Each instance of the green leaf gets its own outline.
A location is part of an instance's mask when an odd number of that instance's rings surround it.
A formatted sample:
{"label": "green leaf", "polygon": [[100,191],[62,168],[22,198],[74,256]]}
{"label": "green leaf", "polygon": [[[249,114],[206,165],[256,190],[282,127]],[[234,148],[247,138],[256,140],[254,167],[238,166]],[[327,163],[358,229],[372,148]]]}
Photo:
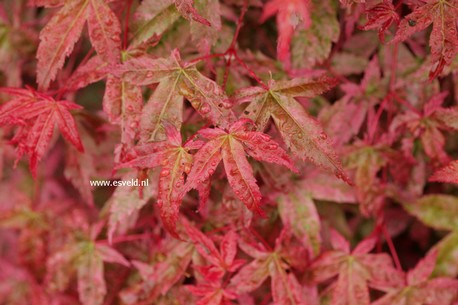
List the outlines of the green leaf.
{"label": "green leaf", "polygon": [[433,277],[442,276],[448,276],[454,278],[458,275],[458,229],[449,234],[438,243],[435,247],[439,250],[435,268],[433,272]]}
{"label": "green leaf", "polygon": [[445,195],[426,195],[418,200],[414,203],[405,203],[404,207],[408,212],[416,217],[425,224],[436,229],[451,230],[458,228],[458,198],[453,196]]}

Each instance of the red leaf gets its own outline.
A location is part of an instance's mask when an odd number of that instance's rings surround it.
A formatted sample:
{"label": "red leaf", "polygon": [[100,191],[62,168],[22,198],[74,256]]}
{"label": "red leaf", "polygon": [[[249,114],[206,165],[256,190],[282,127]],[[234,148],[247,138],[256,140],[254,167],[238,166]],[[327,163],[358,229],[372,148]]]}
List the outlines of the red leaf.
{"label": "red leaf", "polygon": [[403,41],[416,32],[423,30],[431,24],[433,24],[433,28],[430,36],[429,43],[431,50],[431,61],[433,64],[433,68],[430,73],[430,79],[437,77],[442,71],[445,65],[450,64],[458,52],[458,34],[456,24],[456,17],[458,13],[456,1],[452,1],[432,0],[417,8],[410,14],[405,17],[400,23],[395,36],[391,43],[394,43]]}
{"label": "red leaf", "polygon": [[[24,152],[30,156],[30,168],[34,177],[36,174],[36,166],[38,161],[43,157],[50,142],[54,131],[55,125],[57,125],[65,139],[78,149],[81,153],[84,151],[77,129],[76,124],[70,110],[81,109],[79,105],[66,101],[56,101],[52,98],[37,92],[33,92],[29,90],[23,89],[14,94],[17,98],[14,98],[0,108],[0,125],[25,125],[28,131],[27,133],[20,132],[16,136],[14,140],[20,147],[24,147]],[[19,152],[19,157],[23,153]],[[13,94],[14,90],[9,92]]]}
{"label": "red leaf", "polygon": [[[196,153],[193,165],[187,179],[184,189],[185,192],[197,187],[210,178],[221,160],[223,159],[225,171],[230,185],[234,191],[235,195],[251,210],[260,212],[259,206],[261,198],[261,194],[255,180],[252,169],[245,155],[245,150],[251,155],[258,159],[288,167],[293,169],[294,167],[285,152],[265,134],[258,132],[248,131],[246,126],[247,120],[242,119],[232,125],[228,132],[218,128],[214,129],[204,129],[199,131],[200,134],[210,140]],[[264,143],[262,148],[253,145],[255,142],[260,144],[261,138]],[[278,156],[274,156],[268,150],[276,151]],[[261,156],[265,151],[266,155]]]}
{"label": "red leaf", "polygon": [[293,33],[297,27],[305,29],[311,26],[310,8],[311,4],[309,0],[272,0],[264,6],[263,14],[261,17],[261,23],[277,13],[277,24],[279,35],[277,48],[278,58],[288,66],[290,58],[290,46]]}
{"label": "red leaf", "polygon": [[384,33],[390,26],[393,22],[396,23],[399,21],[399,17],[395,10],[394,6],[390,0],[383,0],[383,2],[377,4],[366,11],[368,21],[365,25],[360,28],[363,30],[378,29],[379,39],[384,43]]}
{"label": "red leaf", "polygon": [[134,147],[130,153],[133,157],[118,165],[117,168],[153,168],[161,166],[159,182],[157,203],[160,209],[163,222],[166,229],[174,236],[178,238],[175,227],[178,216],[182,198],[184,194],[182,191],[184,183],[184,175],[188,172],[191,165],[192,157],[189,153],[189,147],[181,145],[181,136],[174,126],[167,122],[163,122],[169,142],[154,142],[141,146]]}
{"label": "red leaf", "polygon": [[451,162],[447,165],[438,170],[430,177],[429,181],[443,182],[446,183],[453,183],[458,184],[458,161],[456,160]]}

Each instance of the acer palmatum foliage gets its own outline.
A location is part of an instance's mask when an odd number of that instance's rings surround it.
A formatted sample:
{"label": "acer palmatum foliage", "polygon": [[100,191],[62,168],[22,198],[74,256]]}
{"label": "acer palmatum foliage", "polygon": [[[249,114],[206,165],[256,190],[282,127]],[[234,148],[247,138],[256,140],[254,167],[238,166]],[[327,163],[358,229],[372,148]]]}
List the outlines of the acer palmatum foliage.
{"label": "acer palmatum foliage", "polygon": [[458,305],[458,159],[456,131],[458,127],[458,2],[454,0],[405,1],[401,0],[111,0],[4,0],[0,5],[0,303],[7,305],[110,305],[187,304],[210,305],[249,304],[306,305]]}

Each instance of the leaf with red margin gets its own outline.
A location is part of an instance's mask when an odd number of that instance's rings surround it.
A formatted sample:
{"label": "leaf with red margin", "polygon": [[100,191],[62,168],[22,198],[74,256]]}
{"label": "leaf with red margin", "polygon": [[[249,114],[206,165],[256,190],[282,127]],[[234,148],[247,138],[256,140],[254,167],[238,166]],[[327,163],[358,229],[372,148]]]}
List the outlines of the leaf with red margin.
{"label": "leaf with red margin", "polygon": [[140,146],[134,147],[130,153],[129,159],[115,167],[118,168],[135,168],[139,169],[146,168],[153,168],[162,166],[159,179],[157,203],[160,209],[162,219],[165,227],[173,236],[178,237],[175,226],[177,221],[183,193],[184,175],[189,172],[192,161],[192,157],[189,151],[196,143],[190,142],[183,146],[181,145],[182,140],[181,135],[177,129],[171,124],[167,122],[163,122],[168,141],[158,142],[154,142]]}
{"label": "leaf with red margin", "polygon": [[195,154],[193,165],[189,174],[183,191],[186,192],[197,187],[209,179],[216,169],[221,160],[223,160],[225,170],[229,183],[237,198],[243,202],[250,210],[254,211],[261,212],[259,205],[262,197],[259,188],[256,183],[251,166],[246,158],[245,152],[257,160],[281,165],[295,171],[293,164],[284,150],[274,141],[267,135],[260,132],[249,131],[246,125],[253,122],[247,119],[241,119],[233,124],[230,128],[228,132],[218,128],[212,129],[204,129],[199,131],[200,135],[210,140]]}
{"label": "leaf with red margin", "polygon": [[310,14],[311,6],[310,0],[270,0],[264,7],[263,14],[261,17],[261,22],[263,22],[267,19],[276,14],[277,16],[277,25],[279,34],[278,41],[277,51],[279,59],[289,65],[290,55],[290,46],[292,37],[295,30],[298,27],[306,29],[309,28],[312,22]]}
{"label": "leaf with red margin", "polygon": [[341,164],[333,150],[326,134],[318,121],[310,116],[303,107],[293,97],[313,97],[328,90],[337,84],[337,80],[332,78],[322,77],[316,80],[312,80],[303,78],[298,78],[288,81],[280,81],[276,82],[272,80],[269,85],[269,89],[265,89],[257,87],[242,89],[235,94],[234,99],[239,103],[251,101],[245,110],[243,116],[254,121],[259,131],[265,130],[271,117],[272,118],[286,145],[292,152],[296,156],[303,160],[307,160],[335,174],[339,178],[349,183],[350,181],[343,171]]}
{"label": "leaf with red margin", "polygon": [[81,109],[81,106],[67,101],[56,101],[52,97],[33,91],[27,89],[5,88],[1,88],[0,91],[14,96],[15,97],[0,108],[0,125],[16,125],[25,126],[25,129],[21,129],[16,135],[14,140],[19,146],[18,157],[27,152],[30,158],[30,168],[33,175],[36,176],[36,171],[37,163],[44,155],[53,135],[55,126],[57,125],[63,137],[81,152],[84,151],[74,118],[69,110]]}
{"label": "leaf with red margin", "polygon": [[384,296],[372,303],[374,305],[406,305],[429,304],[453,304],[453,302],[458,296],[458,280],[450,278],[431,278],[431,274],[433,271],[436,264],[437,253],[437,249],[429,252],[426,257],[419,262],[414,269],[408,271],[406,281],[403,285],[386,290],[387,292]]}
{"label": "leaf with red margin", "polygon": [[399,17],[394,8],[393,3],[389,0],[383,0],[383,2],[377,4],[366,11],[368,21],[365,25],[360,27],[361,31],[362,30],[378,29],[378,34],[380,41],[384,42],[384,33],[390,26],[393,22],[395,23],[399,22]]}
{"label": "leaf with red margin", "polygon": [[221,279],[226,271],[229,272],[234,272],[244,264],[246,260],[235,259],[237,252],[237,242],[238,236],[234,230],[230,230],[227,234],[225,234],[220,244],[220,250],[217,249],[213,241],[203,233],[185,220],[184,225],[187,235],[195,245],[197,250],[211,265],[200,268],[207,280],[214,282]]}
{"label": "leaf with red margin", "polygon": [[299,283],[294,273],[288,272],[289,266],[282,255],[282,243],[284,236],[289,234],[287,229],[284,229],[276,240],[276,245],[274,250],[268,250],[263,246],[251,244],[241,240],[240,245],[243,251],[255,259],[241,269],[231,280],[228,288],[240,294],[250,292],[256,289],[270,276],[271,278],[271,288],[273,300],[275,304],[284,305],[289,305],[293,304],[304,305],[308,304],[303,288]]}
{"label": "leaf with red margin", "polygon": [[96,51],[98,55],[108,63],[112,64],[119,63],[121,58],[121,25],[116,15],[107,4],[105,0],[89,0],[90,6],[88,13],[87,20],[90,40],[92,45]]}
{"label": "leaf with red margin", "polygon": [[40,33],[40,42],[37,53],[38,64],[37,67],[37,80],[40,90],[46,91],[49,87],[51,82],[56,78],[57,73],[64,65],[65,58],[71,54],[75,44],[80,37],[86,21],[88,22],[89,35],[92,45],[102,59],[110,64],[115,64],[119,62],[120,58],[121,41],[120,36],[121,30],[119,21],[104,0],[71,0],[66,2],[63,6],[51,19]]}
{"label": "leaf with red margin", "polygon": [[376,239],[370,238],[363,240],[350,254],[349,244],[341,235],[332,230],[332,243],[335,250],[328,251],[319,256],[317,260],[312,263],[311,268],[311,279],[315,282],[322,282],[338,275],[337,281],[333,287],[332,292],[332,304],[339,304],[343,305],[352,304],[357,304],[366,305],[370,303],[368,285],[373,285],[377,287],[389,287],[398,285],[402,280],[402,274],[395,270],[392,265],[391,259],[385,254],[368,254],[375,245]]}
{"label": "leaf with red margin", "polygon": [[81,34],[86,21],[88,0],[73,0],[65,3],[62,9],[57,12],[40,33],[40,42],[37,53],[38,62],[37,69],[37,81],[41,90],[47,90],[50,84],[56,77],[58,71],[63,67],[65,58],[71,54],[75,45]]}
{"label": "leaf with red margin", "polygon": [[456,17],[458,14],[458,2],[455,0],[435,0],[427,2],[423,5],[417,8],[400,22],[398,29],[394,38],[390,43],[394,43],[403,41],[413,34],[426,28],[433,23],[433,28],[430,36],[429,43],[431,50],[431,60],[434,66],[429,75],[430,79],[437,77],[442,71],[445,65],[449,65],[455,57],[458,52],[458,34],[456,24]]}
{"label": "leaf with red margin", "polygon": [[214,81],[202,75],[196,68],[194,64],[187,64],[182,62],[178,50],[174,50],[169,58],[161,58],[155,59],[145,56],[129,60],[114,71],[126,81],[137,86],[160,83],[146,105],[141,120],[142,142],[165,140],[164,131],[159,123],[163,120],[169,120],[179,129],[183,120],[181,110],[184,101],[183,97],[189,100],[196,111],[215,125],[227,127],[236,119],[234,113],[229,109],[231,106],[225,93]]}

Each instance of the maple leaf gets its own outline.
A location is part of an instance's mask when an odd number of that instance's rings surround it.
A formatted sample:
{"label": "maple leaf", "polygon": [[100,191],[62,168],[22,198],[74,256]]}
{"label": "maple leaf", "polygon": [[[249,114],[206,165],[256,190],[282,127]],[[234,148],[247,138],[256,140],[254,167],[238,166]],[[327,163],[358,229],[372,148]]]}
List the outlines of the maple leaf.
{"label": "maple leaf", "polygon": [[359,84],[349,82],[341,85],[340,88],[344,91],[345,95],[330,107],[324,109],[319,114],[318,118],[322,123],[329,134],[335,141],[335,146],[341,146],[358,134],[366,118],[369,109],[379,103],[379,99],[386,95],[381,76],[381,71],[378,58],[375,55],[367,65],[364,71],[364,76]]}
{"label": "maple leaf", "polygon": [[373,303],[373,305],[415,305],[438,304],[453,304],[453,300],[458,296],[458,281],[450,278],[435,278],[431,279],[430,276],[435,266],[437,255],[437,251],[430,251],[427,256],[418,263],[414,269],[408,271],[405,285],[386,290],[388,293]]}
{"label": "maple leaf", "polygon": [[396,12],[392,2],[389,0],[384,0],[377,4],[366,11],[368,21],[365,25],[360,27],[361,31],[362,30],[378,29],[378,34],[380,41],[384,42],[384,38],[385,32],[390,26],[393,22],[398,23],[400,18]]}
{"label": "maple leaf", "polygon": [[40,33],[40,42],[37,53],[38,62],[37,69],[37,80],[40,90],[44,91],[48,89],[51,83],[56,77],[57,73],[64,65],[65,58],[71,54],[75,44],[79,39],[86,21],[88,25],[89,35],[92,45],[103,60],[110,64],[115,64],[119,62],[120,58],[121,41],[120,37],[121,31],[120,23],[113,11],[111,10],[105,0],[73,0],[64,2],[62,8],[55,14]]}
{"label": "maple leaf", "polygon": [[54,131],[55,125],[57,125],[63,136],[67,140],[81,152],[84,151],[77,129],[75,121],[69,110],[81,109],[81,106],[67,101],[56,101],[51,97],[30,89],[1,88],[0,91],[15,97],[0,108],[0,125],[20,125],[19,130],[13,140],[13,142],[18,144],[18,159],[25,153],[29,155],[30,159],[30,168],[33,175],[36,176],[37,162],[41,160],[46,151],[47,146],[50,144]]}
{"label": "maple leaf", "polygon": [[333,43],[336,43],[339,38],[340,30],[340,25],[337,16],[338,7],[335,2],[327,0],[312,0],[313,9],[311,12],[311,26],[307,28],[299,28],[292,37],[291,44],[291,64],[293,69],[303,69],[312,68],[316,63],[321,63],[327,59],[331,51]]}
{"label": "maple leaf", "polygon": [[106,89],[103,100],[103,109],[108,115],[110,122],[120,125],[121,129],[121,143],[127,145],[128,147],[132,146],[137,136],[141,112],[143,105],[143,101],[141,88],[137,86],[128,83],[119,78],[110,76],[106,80]]}
{"label": "maple leaf", "polygon": [[165,239],[156,252],[160,260],[148,264],[140,261],[133,261],[132,263],[139,271],[142,281],[129,288],[124,290],[120,293],[120,297],[123,302],[127,304],[135,304],[140,302],[147,304],[155,301],[159,296],[167,293],[174,284],[180,280],[185,273],[191,261],[192,257],[195,252],[195,248],[192,243],[184,242],[174,239]]}
{"label": "maple leaf", "polygon": [[65,88],[68,88],[70,90],[75,91],[88,85],[101,80],[106,77],[109,65],[101,56],[97,55],[90,58],[86,63],[80,64],[76,70],[72,74],[65,82]]}
{"label": "maple leaf", "polygon": [[127,267],[131,264],[116,250],[108,246],[91,241],[81,241],[75,243],[67,244],[61,249],[52,255],[47,262],[47,278],[50,284],[57,283],[54,287],[60,290],[65,289],[72,275],[76,272],[78,281],[78,291],[81,302],[85,305],[101,305],[106,294],[106,283],[104,277],[104,267],[103,262],[117,263]]}
{"label": "maple leaf", "polygon": [[441,194],[435,195],[426,195],[413,202],[404,202],[403,207],[411,214],[419,219],[427,225],[440,230],[453,230],[458,228],[458,198],[453,196]]}
{"label": "maple leaf", "polygon": [[215,125],[226,127],[235,120],[235,114],[229,109],[231,105],[223,90],[213,81],[207,78],[198,72],[194,64],[187,64],[182,62],[178,50],[174,50],[168,59],[161,58],[153,59],[146,56],[132,59],[123,64],[117,71],[128,82],[135,85],[146,85],[159,83],[144,108],[140,122],[140,138],[144,142],[165,140],[165,134],[161,125],[162,119],[171,122],[179,129],[183,120],[182,113],[184,97],[189,100],[196,111]]}
{"label": "maple leaf", "polygon": [[[200,37],[204,38],[199,43],[204,43],[209,39],[208,34],[217,33],[221,28],[221,23],[219,15],[219,5],[217,1],[211,0],[163,0],[159,1],[155,0],[144,0],[139,6],[136,13],[136,17],[138,24],[136,28],[133,32],[132,45],[135,46],[149,39],[155,35],[161,35],[179,20],[180,16],[190,21],[196,21],[191,23],[191,32],[194,38]],[[201,7],[204,12],[203,17],[195,7],[195,5]],[[216,40],[215,36],[212,40]],[[210,30],[204,28],[211,28]]]}
{"label": "maple leaf", "polygon": [[458,126],[454,121],[458,114],[457,108],[444,109],[441,105],[448,93],[446,92],[442,92],[434,95],[424,104],[422,113],[410,111],[396,117],[393,121],[390,127],[391,131],[394,132],[402,130],[401,127],[407,127],[410,132],[416,137],[420,138],[424,150],[427,156],[440,165],[446,164],[451,160],[444,149],[445,143],[445,138],[441,130],[457,130]]}
{"label": "maple leaf", "polygon": [[380,211],[383,205],[385,198],[384,185],[377,175],[383,167],[387,165],[388,161],[387,155],[388,155],[390,151],[388,147],[380,144],[376,146],[367,145],[362,143],[359,143],[354,146],[352,151],[347,155],[345,165],[346,163],[347,168],[355,170],[354,180],[357,188],[356,195],[363,215],[373,215]]}
{"label": "maple leaf", "polygon": [[433,26],[429,41],[429,45],[431,49],[431,61],[434,65],[429,75],[430,79],[437,77],[442,71],[445,65],[449,65],[452,61],[458,52],[458,34],[456,24],[456,17],[458,14],[458,4],[456,0],[430,0],[418,7],[411,13],[403,18],[400,23],[394,39],[389,43],[394,43],[403,41],[413,34],[426,28],[432,23]]}
{"label": "maple leaf", "polygon": [[323,168],[336,174],[337,177],[347,182],[351,181],[343,172],[340,162],[335,154],[332,150],[328,137],[316,119],[312,118],[298,102],[293,98],[298,96],[309,97],[313,97],[328,90],[338,82],[334,79],[325,77],[315,80],[311,80],[303,78],[297,78],[290,81],[271,81],[268,89],[253,87],[239,90],[233,98],[240,103],[248,101],[252,101],[245,109],[243,116],[253,120],[259,130],[264,130],[267,126],[271,116],[286,145],[292,152],[296,156],[303,160],[307,160]]}
{"label": "maple leaf", "polygon": [[433,251],[437,250],[438,254],[435,268],[432,274],[432,277],[447,276],[455,279],[458,274],[458,257],[456,254],[458,251],[458,230],[455,229],[446,236],[429,251]]}
{"label": "maple leaf", "polygon": [[[125,233],[129,228],[134,226],[140,209],[153,197],[157,194],[157,189],[153,186],[148,186],[141,195],[137,187],[134,186],[130,187],[123,186],[123,187],[118,186],[107,203],[110,209],[110,213],[108,227],[108,239],[110,244],[115,233]],[[121,177],[123,181],[129,181],[132,179],[138,178],[138,176],[132,173],[129,173]]]}
{"label": "maple leaf", "polygon": [[436,171],[429,179],[429,181],[439,182],[452,183],[458,184],[458,161],[456,160],[451,162],[445,166]]}
{"label": "maple leaf", "polygon": [[350,247],[348,242],[335,231],[331,231],[331,240],[334,250],[324,252],[311,264],[311,279],[315,282],[322,282],[338,275],[337,281],[334,284],[332,291],[332,299],[331,304],[354,305],[368,305],[370,302],[368,284],[378,288],[396,286],[402,281],[402,274],[392,267],[391,258],[385,254],[368,254],[375,245],[375,238],[369,238],[362,241],[354,250],[350,252]]}
{"label": "maple leaf", "polygon": [[297,186],[287,194],[280,196],[278,200],[280,217],[285,225],[291,228],[294,235],[303,242],[303,244],[309,248],[312,255],[316,255],[320,252],[321,240],[320,232],[321,224],[315,205],[310,194],[306,190],[304,191]]}
{"label": "maple leaf", "polygon": [[282,251],[282,242],[288,238],[288,231],[286,228],[276,240],[276,244],[274,250],[268,250],[264,247],[249,240],[244,240],[239,244],[242,250],[255,259],[243,267],[231,280],[228,288],[239,294],[250,292],[256,289],[270,276],[271,278],[271,288],[274,304],[285,305],[295,304],[302,305],[308,304],[303,289],[293,272],[288,272],[290,266],[285,262]]}
{"label": "maple leaf", "polygon": [[213,241],[199,230],[186,221],[185,220],[184,225],[187,235],[195,245],[197,250],[210,264],[210,266],[199,266],[199,270],[204,276],[206,280],[215,283],[223,277],[225,272],[234,272],[242,266],[245,262],[245,260],[235,259],[237,252],[237,242],[238,236],[232,229],[225,234],[220,244],[220,250],[217,249]]}
{"label": "maple leaf", "polygon": [[294,31],[300,24],[302,28],[309,28],[311,24],[310,9],[310,0],[270,0],[264,7],[263,14],[261,17],[261,22],[263,22],[267,19],[276,14],[277,16],[277,26],[279,34],[277,49],[278,58],[288,66],[289,66],[290,56],[290,44]]}
{"label": "maple leaf", "polygon": [[253,122],[248,119],[241,119],[233,124],[227,132],[219,128],[211,129],[201,129],[198,133],[202,136],[210,140],[198,151],[194,157],[193,165],[188,175],[183,191],[186,192],[198,186],[209,179],[216,169],[221,160],[223,160],[225,170],[229,183],[238,199],[242,201],[251,211],[260,211],[259,206],[261,198],[261,194],[253,174],[251,166],[246,158],[245,153],[257,160],[281,165],[295,171],[293,164],[284,150],[274,141],[267,135],[261,132],[249,131],[247,125]]}
{"label": "maple leaf", "polygon": [[181,133],[171,124],[167,122],[162,122],[165,128],[168,141],[154,142],[140,146],[134,147],[128,156],[129,159],[116,166],[117,169],[122,168],[136,168],[140,169],[145,168],[149,169],[161,166],[158,188],[158,194],[157,203],[160,209],[163,222],[166,229],[177,238],[178,236],[175,230],[175,225],[178,218],[179,209],[183,195],[184,175],[190,172],[192,157],[189,151],[197,148],[202,144],[192,141],[182,145]]}

